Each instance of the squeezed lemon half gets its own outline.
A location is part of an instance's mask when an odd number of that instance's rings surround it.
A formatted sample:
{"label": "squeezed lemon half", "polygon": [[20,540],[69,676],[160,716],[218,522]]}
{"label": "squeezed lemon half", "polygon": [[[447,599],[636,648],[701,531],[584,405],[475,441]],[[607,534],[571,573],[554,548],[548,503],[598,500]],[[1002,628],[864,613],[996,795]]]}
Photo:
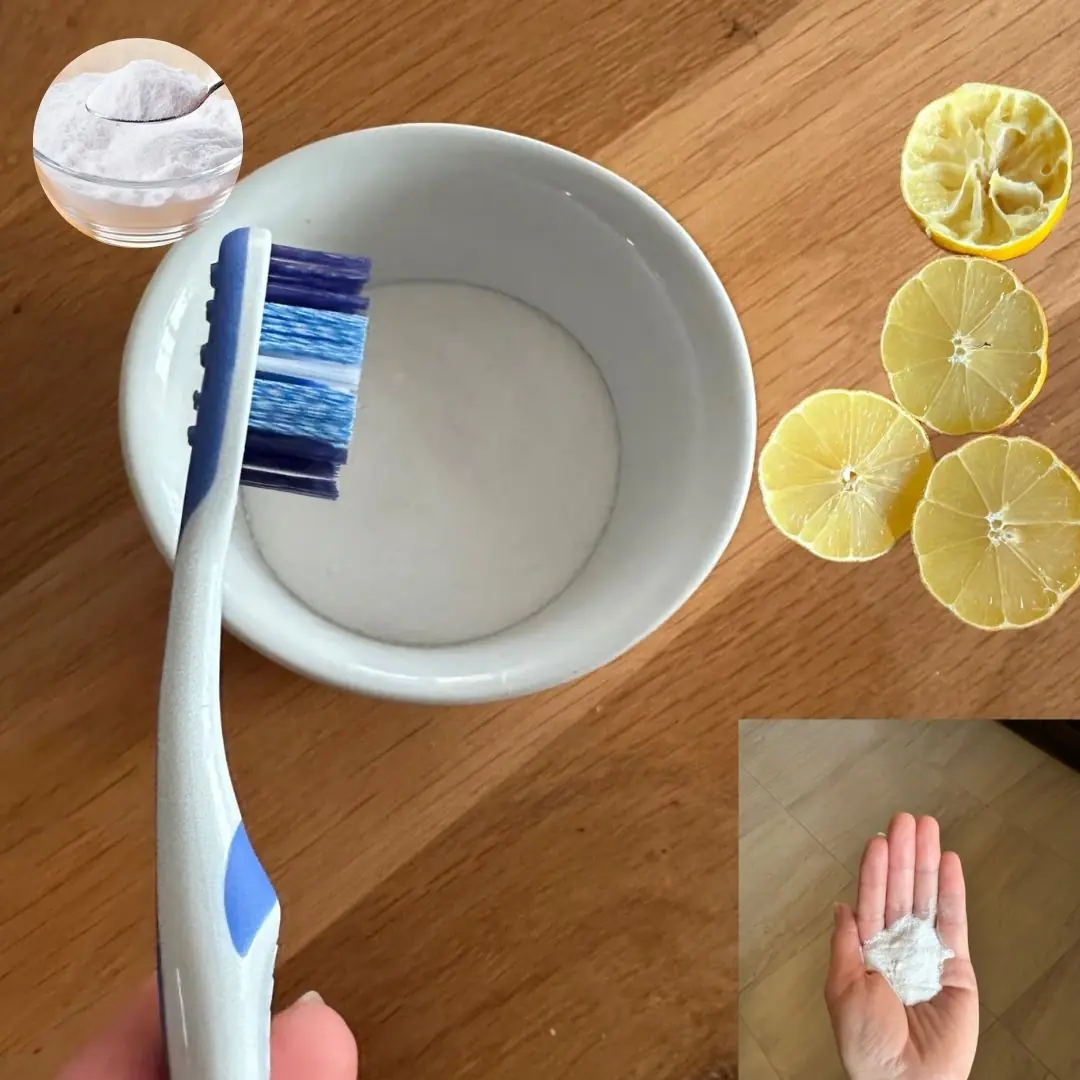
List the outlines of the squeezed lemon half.
{"label": "squeezed lemon half", "polygon": [[759,482],[767,515],[783,534],[822,558],[842,562],[871,560],[885,554],[908,529],[934,462],[927,435],[919,423],[892,401],[866,390],[825,390],[807,398],[782,418],[764,446],[759,461]]}
{"label": "squeezed lemon half", "polygon": [[881,342],[882,358],[896,401],[935,431],[956,435],[991,431],[1014,422],[1040,391],[1046,379],[1048,333],[1045,315],[1035,296],[1007,268],[986,259],[949,256],[932,262],[902,286],[888,306]]}
{"label": "squeezed lemon half", "polygon": [[1053,614],[1080,582],[1080,484],[1073,472],[1046,447],[1026,437],[987,435],[972,440],[938,461],[913,519],[912,540],[923,582],[932,594],[963,621],[988,631],[1035,625]]}
{"label": "squeezed lemon half", "polygon": [[1031,92],[995,85],[968,83],[921,109],[910,131],[902,153],[901,184],[904,201],[928,234],[939,245],[953,251],[1003,260],[1025,254],[1045,239],[1064,212],[1072,180],[1072,141],[1064,121],[1042,97]]}

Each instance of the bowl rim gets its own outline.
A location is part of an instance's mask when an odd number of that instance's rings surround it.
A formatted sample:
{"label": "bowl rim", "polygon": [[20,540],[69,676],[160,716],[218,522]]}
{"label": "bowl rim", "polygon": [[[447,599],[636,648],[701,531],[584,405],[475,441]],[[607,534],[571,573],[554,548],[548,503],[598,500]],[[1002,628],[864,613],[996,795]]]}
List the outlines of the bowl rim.
{"label": "bowl rim", "polygon": [[[263,172],[325,144],[357,140],[378,133],[402,133],[485,140],[550,156],[608,185],[663,227],[676,241],[681,254],[706,283],[731,350],[732,394],[738,398],[742,429],[738,434],[741,459],[732,463],[731,501],[716,513],[709,544],[703,544],[694,564],[688,564],[683,587],[673,593],[654,617],[617,651],[596,650],[571,671],[561,665],[539,666],[526,676],[498,672],[476,679],[394,675],[359,662],[350,665],[325,656],[298,634],[268,633],[254,605],[226,589],[224,623],[232,635],[285,668],[329,686],[381,699],[429,705],[474,704],[524,696],[570,683],[615,661],[659,629],[689,600],[715,568],[741,522],[751,486],[756,447],[756,398],[750,355],[742,325],[717,272],[689,232],[662,205],[637,186],[606,167],[564,148],[524,135],[476,125],[412,122],[369,127],[332,135],[297,148],[265,164],[239,182],[237,189]],[[164,258],[146,285],[131,321],[124,348],[118,402],[121,451],[134,501],[157,549],[172,567],[177,538],[165,532],[172,519],[147,458],[138,452],[134,400],[135,339],[146,306],[159,290],[162,272],[174,257],[175,249]],[[383,646],[406,651],[448,653],[463,646]],[[380,643],[338,627],[366,647]]]}
{"label": "bowl rim", "polygon": [[122,180],[81,172],[58,163],[34,147],[33,156],[36,162],[69,178],[93,185],[131,190],[153,190],[169,188],[181,188],[194,183],[200,183],[220,177],[240,168],[243,158],[243,149],[227,161],[206,170],[181,177],[149,181]]}

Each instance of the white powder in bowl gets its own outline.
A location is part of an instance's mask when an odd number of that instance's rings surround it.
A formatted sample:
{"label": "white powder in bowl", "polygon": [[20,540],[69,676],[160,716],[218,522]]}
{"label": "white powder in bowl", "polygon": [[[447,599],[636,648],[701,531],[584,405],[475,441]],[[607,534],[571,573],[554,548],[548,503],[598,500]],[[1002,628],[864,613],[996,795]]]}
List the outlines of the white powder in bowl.
{"label": "white powder in bowl", "polygon": [[386,284],[371,290],[371,316],[354,438],[341,477],[337,503],[245,487],[243,497],[252,537],[277,579],[310,608],[339,625],[383,641],[416,646],[446,645],[484,638],[528,617],[557,596],[579,574],[604,530],[615,499],[619,465],[617,417],[604,380],[587,352],[567,331],[536,309],[498,292],[459,283]]}
{"label": "white powder in bowl", "polygon": [[[123,123],[105,119],[86,109],[87,99],[101,86],[128,68],[108,74],[85,73],[51,85],[40,103],[34,125],[34,146],[37,152],[65,169],[115,182],[189,181],[144,190],[81,182],[52,170],[48,173],[53,182],[84,196],[132,206],[153,206],[208,197],[226,185],[220,177],[200,184],[188,180],[237,159],[242,150],[242,124],[235,103],[227,96],[213,95],[193,114],[155,124]],[[186,73],[157,64],[185,79],[195,78]],[[151,81],[160,90],[159,71]]]}
{"label": "white powder in bowl", "polygon": [[878,972],[884,977],[905,1006],[920,1004],[934,998],[942,989],[941,978],[945,961],[956,955],[941,942],[933,919],[921,919],[914,915],[907,915],[874,936],[863,947],[864,962],[867,970]]}

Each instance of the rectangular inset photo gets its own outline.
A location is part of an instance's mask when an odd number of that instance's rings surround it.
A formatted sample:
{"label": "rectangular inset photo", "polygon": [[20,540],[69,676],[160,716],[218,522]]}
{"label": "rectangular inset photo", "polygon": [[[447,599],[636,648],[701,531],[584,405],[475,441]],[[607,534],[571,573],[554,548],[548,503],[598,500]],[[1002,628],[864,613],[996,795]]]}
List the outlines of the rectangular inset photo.
{"label": "rectangular inset photo", "polygon": [[740,725],[740,1078],[756,1080],[1076,1080],[1080,1073],[1080,728],[1077,722],[743,720]]}

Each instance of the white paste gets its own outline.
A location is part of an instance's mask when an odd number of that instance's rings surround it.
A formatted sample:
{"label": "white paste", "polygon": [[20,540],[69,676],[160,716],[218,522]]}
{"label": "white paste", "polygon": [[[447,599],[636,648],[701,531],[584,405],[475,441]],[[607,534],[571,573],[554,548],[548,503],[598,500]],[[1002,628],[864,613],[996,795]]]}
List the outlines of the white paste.
{"label": "white paste", "polygon": [[906,1007],[928,1001],[942,991],[941,977],[945,961],[956,955],[941,942],[933,919],[921,919],[914,915],[907,915],[877,934],[862,946],[866,970],[880,972]]}
{"label": "white paste", "polygon": [[374,288],[355,434],[336,503],[246,488],[243,497],[253,538],[278,579],[310,608],[340,625],[384,641],[414,645],[441,645],[477,639],[515,624],[542,608],[571,582],[591,554],[607,522],[615,496],[619,457],[616,415],[604,381],[586,352],[565,330],[530,306],[490,290],[452,283],[405,283]]}
{"label": "white paste", "polygon": [[[242,126],[236,105],[227,95],[215,94],[191,115],[154,124],[133,124],[104,119],[85,108],[89,97],[107,81],[127,70],[131,65],[110,74],[86,73],[52,84],[40,103],[34,125],[34,148],[61,167],[105,180],[139,183],[174,180],[179,182],[152,189],[128,189],[81,181],[49,171],[50,179],[83,196],[127,205],[152,206],[207,197],[223,187],[221,179],[181,183],[236,160],[242,151]],[[174,72],[184,85],[195,77],[160,64],[155,66]],[[149,64],[154,62],[137,60],[132,64]],[[155,103],[148,99],[147,109]]]}

